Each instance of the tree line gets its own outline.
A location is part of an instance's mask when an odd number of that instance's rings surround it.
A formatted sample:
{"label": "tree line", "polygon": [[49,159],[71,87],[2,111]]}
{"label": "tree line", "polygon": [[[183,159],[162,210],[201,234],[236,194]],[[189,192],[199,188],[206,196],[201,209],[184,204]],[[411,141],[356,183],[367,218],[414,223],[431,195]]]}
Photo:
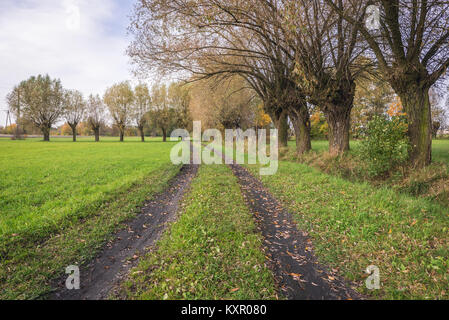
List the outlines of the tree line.
{"label": "tree line", "polygon": [[[184,74],[188,82],[212,78],[216,81],[224,81],[236,75],[244,79],[263,103],[263,108],[280,132],[280,145],[287,145],[289,120],[293,125],[297,139],[297,153],[301,154],[310,150],[311,120],[310,115],[317,110],[322,113],[327,126],[330,153],[338,155],[349,150],[351,121],[358,85],[367,79],[388,87],[400,101],[407,118],[407,135],[411,146],[409,160],[414,167],[423,167],[431,162],[432,134],[434,130],[429,91],[438,87],[445,75],[449,64],[449,5],[448,1],[426,0],[250,0],[246,1],[224,0],[138,0],[129,30],[134,39],[127,51],[140,73],[157,72],[161,74]],[[381,97],[375,104],[385,103]]]}
{"label": "tree line", "polygon": [[41,131],[45,141],[50,141],[50,133],[53,126],[63,121],[70,127],[74,143],[77,138],[77,128],[81,122],[85,122],[94,133],[95,141],[100,141],[100,131],[111,118],[114,126],[119,130],[120,141],[124,141],[125,131],[130,126],[136,127],[143,143],[145,139],[144,128],[151,125],[160,129],[163,135],[163,140],[166,141],[168,131],[179,125],[183,126],[189,119],[188,104],[188,96],[180,83],[171,83],[168,87],[164,85],[155,85],[150,89],[146,84],[140,83],[133,88],[128,81],[115,84],[108,88],[102,97],[90,94],[87,100],[79,90],[63,89],[60,79],[53,79],[48,75],[33,76],[17,85],[13,89],[7,96],[7,101],[10,111],[16,116],[16,135],[26,123],[30,123]]}

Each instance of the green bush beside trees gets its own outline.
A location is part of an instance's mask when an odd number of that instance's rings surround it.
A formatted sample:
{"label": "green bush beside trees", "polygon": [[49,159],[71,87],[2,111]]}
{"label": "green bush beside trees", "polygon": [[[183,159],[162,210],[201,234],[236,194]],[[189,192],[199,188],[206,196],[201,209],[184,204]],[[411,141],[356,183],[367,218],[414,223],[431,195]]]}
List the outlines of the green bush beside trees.
{"label": "green bush beside trees", "polygon": [[365,138],[361,144],[360,153],[361,158],[366,162],[367,166],[368,174],[373,177],[381,176],[386,174],[397,168],[408,160],[409,156],[410,144],[407,135],[407,121],[405,116],[400,115],[389,118],[385,116],[376,116],[368,124],[364,134]]}

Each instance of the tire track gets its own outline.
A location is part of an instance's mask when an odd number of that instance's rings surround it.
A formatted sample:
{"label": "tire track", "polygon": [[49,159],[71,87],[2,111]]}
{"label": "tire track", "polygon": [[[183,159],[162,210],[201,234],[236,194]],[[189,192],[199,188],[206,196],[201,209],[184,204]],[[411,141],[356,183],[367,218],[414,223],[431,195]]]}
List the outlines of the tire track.
{"label": "tire track", "polygon": [[230,166],[234,174],[238,179],[245,200],[255,217],[259,231],[263,234],[265,252],[277,283],[282,294],[289,300],[356,300],[363,299],[363,296],[350,287],[345,281],[334,272],[329,271],[318,263],[312,248],[312,243],[305,232],[299,231],[292,217],[272,195],[264,187],[261,181],[256,178],[240,165],[234,164]]}
{"label": "tire track", "polygon": [[180,172],[169,184],[168,188],[155,196],[142,207],[142,212],[133,220],[127,223],[125,228],[114,234],[113,239],[107,243],[97,257],[87,265],[80,268],[80,290],[68,290],[65,286],[65,277],[58,282],[56,291],[48,298],[52,300],[98,300],[107,299],[114,290],[114,288],[126,278],[131,268],[136,265],[140,256],[150,249],[159,239],[170,222],[175,220],[182,199],[189,187],[198,170],[198,165],[186,165],[181,168]]}
{"label": "tire track", "polygon": [[[241,166],[237,164],[228,165],[238,180],[246,203],[255,217],[257,227],[264,239],[264,250],[268,260],[268,264],[273,273],[280,292],[289,300],[360,300],[365,298],[353,289],[344,279],[319,264],[313,252],[312,243],[307,233],[299,230],[292,216],[268,190],[263,186],[262,182]],[[224,158],[224,154],[216,150],[214,151]]]}

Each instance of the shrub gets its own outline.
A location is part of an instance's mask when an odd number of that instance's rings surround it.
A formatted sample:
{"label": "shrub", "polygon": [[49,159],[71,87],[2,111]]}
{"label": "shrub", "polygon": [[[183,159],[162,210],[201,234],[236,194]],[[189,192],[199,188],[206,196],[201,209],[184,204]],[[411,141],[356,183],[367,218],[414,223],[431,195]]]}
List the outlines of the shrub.
{"label": "shrub", "polygon": [[407,130],[407,122],[403,115],[388,118],[380,116],[376,116],[373,120],[368,123],[365,133],[365,137],[360,149],[360,155],[367,165],[368,174],[372,177],[376,177],[384,175],[390,172],[402,164],[407,161],[409,152],[409,142],[406,134]]}

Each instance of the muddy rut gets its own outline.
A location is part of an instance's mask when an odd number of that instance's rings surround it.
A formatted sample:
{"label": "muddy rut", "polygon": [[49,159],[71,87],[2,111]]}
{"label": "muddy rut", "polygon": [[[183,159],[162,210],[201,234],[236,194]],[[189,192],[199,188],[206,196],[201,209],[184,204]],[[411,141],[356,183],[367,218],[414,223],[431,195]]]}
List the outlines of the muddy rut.
{"label": "muddy rut", "polygon": [[268,264],[273,273],[281,293],[289,300],[345,300],[364,299],[361,295],[351,288],[350,284],[335,274],[319,264],[313,252],[312,243],[305,232],[299,231],[290,213],[264,188],[263,184],[244,168],[235,164],[230,166],[234,174],[238,179],[245,201],[255,217],[257,226],[263,237],[265,253],[268,259]]}

